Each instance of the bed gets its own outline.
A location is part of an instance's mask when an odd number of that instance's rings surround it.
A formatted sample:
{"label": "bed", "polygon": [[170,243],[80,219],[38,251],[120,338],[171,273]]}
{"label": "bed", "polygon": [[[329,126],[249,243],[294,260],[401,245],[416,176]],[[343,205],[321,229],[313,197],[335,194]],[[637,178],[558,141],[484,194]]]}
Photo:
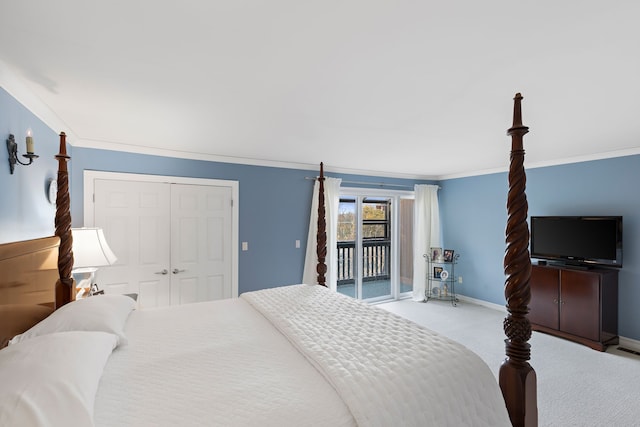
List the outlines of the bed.
{"label": "bed", "polygon": [[[66,145],[64,133],[60,139],[56,233],[53,237],[0,245],[0,340],[11,343],[0,351],[0,425],[104,426],[123,425],[318,426],[537,425],[535,372],[528,363],[530,328],[527,318],[530,269],[522,137],[528,130],[521,122],[520,94],[514,100],[514,123],[508,132],[512,138],[505,262],[507,315],[505,320],[506,358],[501,367],[499,383],[483,360],[462,345],[388,312],[328,290],[325,285],[326,232],[324,222],[324,195],[320,190],[318,229],[318,284],[292,285],[241,294],[240,298],[136,311],[134,300],[124,295],[102,295],[74,301],[69,203]],[[321,165],[320,186],[325,177]]]}

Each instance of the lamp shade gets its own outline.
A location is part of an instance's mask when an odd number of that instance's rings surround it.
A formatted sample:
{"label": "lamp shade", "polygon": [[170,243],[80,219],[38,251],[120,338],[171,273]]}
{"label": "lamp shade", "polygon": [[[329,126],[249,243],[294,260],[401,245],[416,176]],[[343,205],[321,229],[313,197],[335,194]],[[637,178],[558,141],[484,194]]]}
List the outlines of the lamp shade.
{"label": "lamp shade", "polygon": [[74,269],[86,267],[97,267],[111,265],[118,259],[109,247],[104,236],[102,228],[72,228],[74,264]]}

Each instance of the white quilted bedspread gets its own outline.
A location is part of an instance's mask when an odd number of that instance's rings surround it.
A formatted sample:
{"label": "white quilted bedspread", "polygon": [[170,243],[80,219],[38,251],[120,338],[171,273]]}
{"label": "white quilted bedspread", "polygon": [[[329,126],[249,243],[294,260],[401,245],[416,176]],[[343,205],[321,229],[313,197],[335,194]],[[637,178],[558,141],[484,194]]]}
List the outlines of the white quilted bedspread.
{"label": "white quilted bedspread", "polygon": [[96,426],[305,426],[330,427],[353,426],[508,426],[509,422],[500,391],[490,370],[479,357],[460,345],[381,309],[371,307],[318,286],[294,285],[248,293],[237,299],[135,311],[129,317],[125,330],[129,344],[115,350],[107,363],[97,391],[94,418]]}
{"label": "white quilted bedspread", "polygon": [[248,301],[280,330],[318,369],[336,389],[360,426],[509,426],[510,422],[500,390],[490,369],[478,356],[459,344],[386,311],[337,294],[331,299],[327,289],[318,286],[296,285],[243,294],[243,298]]}
{"label": "white quilted bedspread", "polygon": [[283,336],[246,302],[240,299],[234,299],[156,309],[134,311],[128,319],[125,331],[129,344],[114,351],[108,361],[97,392],[94,418],[96,426],[125,426],[146,427],[175,426],[355,426],[355,422],[348,409],[331,386]]}

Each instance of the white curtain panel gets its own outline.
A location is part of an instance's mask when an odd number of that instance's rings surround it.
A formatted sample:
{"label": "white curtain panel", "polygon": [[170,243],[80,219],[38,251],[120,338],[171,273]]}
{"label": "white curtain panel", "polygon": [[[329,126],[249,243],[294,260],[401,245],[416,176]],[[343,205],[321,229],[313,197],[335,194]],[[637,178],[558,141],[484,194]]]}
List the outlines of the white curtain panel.
{"label": "white curtain panel", "polygon": [[[326,229],[327,239],[327,256],[325,261],[327,266],[326,283],[329,288],[335,291],[337,288],[337,229],[341,179],[337,178],[326,177],[324,182]],[[316,267],[317,263],[316,243],[317,239],[318,202],[319,188],[319,181],[316,179],[314,187],[311,209],[308,238],[302,283],[311,284],[318,284]]]}
{"label": "white curtain panel", "polygon": [[413,240],[414,244],[413,277],[413,300],[418,301],[425,301],[425,289],[427,269],[426,260],[423,255],[429,253],[431,247],[441,247],[440,225],[438,197],[437,193],[438,189],[438,185],[415,185],[414,222],[414,233]]}

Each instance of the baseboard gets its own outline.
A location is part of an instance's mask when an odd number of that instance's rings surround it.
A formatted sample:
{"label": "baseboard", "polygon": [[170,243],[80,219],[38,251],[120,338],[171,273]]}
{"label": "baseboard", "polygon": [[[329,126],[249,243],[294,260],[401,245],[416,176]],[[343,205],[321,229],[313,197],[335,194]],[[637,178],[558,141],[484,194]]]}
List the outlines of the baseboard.
{"label": "baseboard", "polygon": [[485,301],[458,294],[456,294],[457,298],[462,301],[482,306],[492,309],[500,311],[507,314],[506,306],[493,303]]}
{"label": "baseboard", "polygon": [[[507,313],[506,306],[493,303],[481,300],[458,294],[457,293],[458,300],[486,307],[492,309],[497,310],[506,314]],[[640,352],[640,341],[620,336],[618,346],[626,348],[632,350]]]}
{"label": "baseboard", "polygon": [[640,341],[627,338],[623,337],[619,337],[619,342],[618,347],[621,347],[635,351],[640,352]]}

